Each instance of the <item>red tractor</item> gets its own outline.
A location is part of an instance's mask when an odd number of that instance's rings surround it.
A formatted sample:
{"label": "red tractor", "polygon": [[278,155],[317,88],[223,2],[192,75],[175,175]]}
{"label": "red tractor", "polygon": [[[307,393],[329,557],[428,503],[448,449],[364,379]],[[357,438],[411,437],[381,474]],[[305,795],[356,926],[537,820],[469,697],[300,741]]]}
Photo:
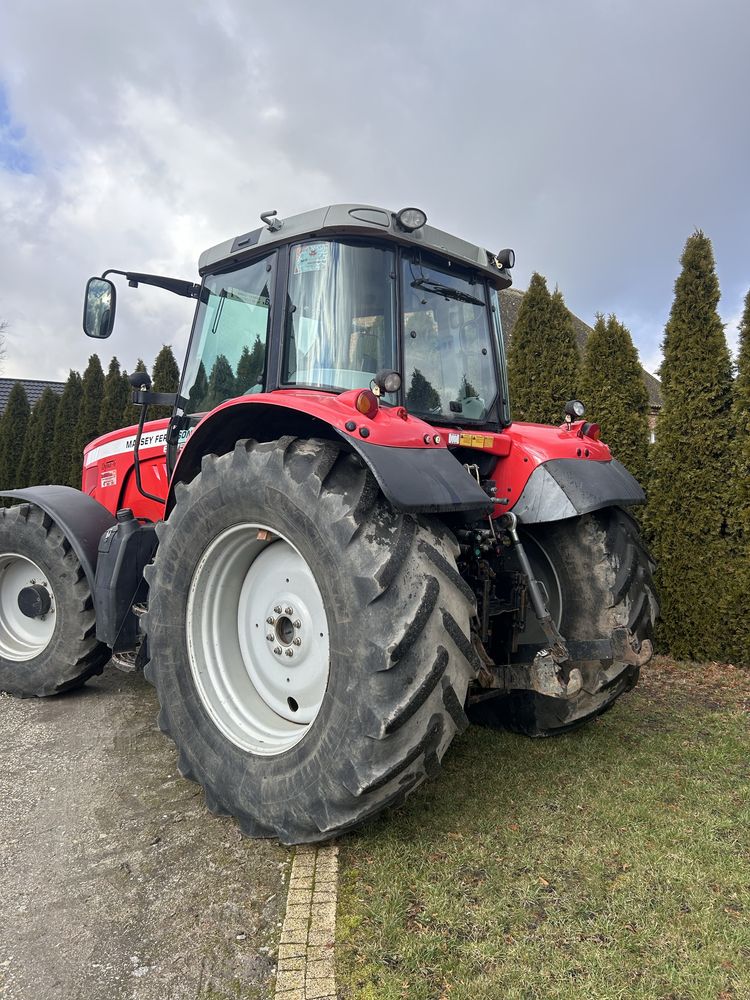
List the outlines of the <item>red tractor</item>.
{"label": "red tractor", "polygon": [[[203,253],[198,283],[142,273],[109,271],[87,284],[83,327],[90,337],[105,338],[113,331],[116,295],[108,274],[123,274],[131,286],[152,285],[198,301],[178,394],[153,393],[146,375],[132,378],[140,423],[92,441],[85,451],[82,491],[53,485],[4,493],[18,502],[0,517],[0,689],[22,697],[51,695],[81,685],[111,660],[123,668],[143,667],[160,700],[159,725],[178,744],[180,772],[203,786],[209,810],[236,817],[244,833],[295,843],[333,837],[403,799],[436,771],[449,744],[470,718],[540,736],[564,731],[603,711],[634,684],[652,649],[648,638],[657,612],[649,558],[626,506],[644,502],[643,490],[600,440],[578,401],[569,401],[561,427],[511,422],[498,293],[511,284],[512,250],[494,254],[427,225],[424,212],[339,204],[282,220],[264,213],[262,226]],[[172,406],[172,418],[145,423],[148,405]]]}

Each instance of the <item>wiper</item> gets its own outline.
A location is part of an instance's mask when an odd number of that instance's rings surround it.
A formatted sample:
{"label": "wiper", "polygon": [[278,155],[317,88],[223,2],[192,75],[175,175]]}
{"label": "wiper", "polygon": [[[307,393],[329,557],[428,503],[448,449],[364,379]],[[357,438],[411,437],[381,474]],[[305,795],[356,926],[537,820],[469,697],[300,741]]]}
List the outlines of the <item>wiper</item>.
{"label": "wiper", "polygon": [[411,287],[419,288],[442,296],[446,298],[477,305],[484,306],[485,302],[478,298],[460,290],[434,281],[426,277],[420,277],[411,282]]}

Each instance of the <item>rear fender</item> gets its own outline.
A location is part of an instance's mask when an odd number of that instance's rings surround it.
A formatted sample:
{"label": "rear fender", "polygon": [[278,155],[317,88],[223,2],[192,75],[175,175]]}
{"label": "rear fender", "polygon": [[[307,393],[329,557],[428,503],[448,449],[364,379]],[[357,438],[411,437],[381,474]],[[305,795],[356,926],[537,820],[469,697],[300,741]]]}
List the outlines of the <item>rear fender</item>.
{"label": "rear fender", "polygon": [[645,494],[635,478],[616,460],[596,461],[573,458],[560,458],[548,460],[534,469],[513,509],[520,522],[527,524],[555,521],[577,516],[611,506],[631,506],[645,503]]}
{"label": "rear fender", "polygon": [[382,407],[371,421],[356,411],[348,393],[336,395],[322,393],[286,391],[253,398],[233,400],[217,408],[197,425],[180,452],[170,486],[166,509],[167,517],[174,505],[176,485],[192,480],[199,471],[204,454],[226,454],[244,437],[266,442],[288,435],[305,438],[321,438],[342,442],[347,449],[356,452],[371,471],[387,499],[397,509],[409,512],[471,512],[479,515],[488,513],[494,508],[487,495],[443,443],[435,444],[435,429],[410,414],[404,419],[395,408]]}
{"label": "rear fender", "polygon": [[116,520],[108,510],[91,497],[71,487],[54,485],[0,492],[0,496],[33,504],[45,512],[63,532],[81,564],[93,594],[95,590],[95,574],[99,541],[104,531],[116,524]]}

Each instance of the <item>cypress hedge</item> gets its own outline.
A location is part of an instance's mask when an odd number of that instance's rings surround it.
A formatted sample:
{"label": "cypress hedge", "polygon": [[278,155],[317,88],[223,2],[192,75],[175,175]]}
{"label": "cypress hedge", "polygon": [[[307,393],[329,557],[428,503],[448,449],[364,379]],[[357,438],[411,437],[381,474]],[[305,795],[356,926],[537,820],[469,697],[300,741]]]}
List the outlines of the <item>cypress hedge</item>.
{"label": "cypress hedge", "polygon": [[[124,407],[120,427],[126,427],[135,424],[140,420],[140,407],[132,403],[132,394],[133,388],[129,381],[127,383],[127,401]],[[134,368],[134,372],[148,373],[148,370],[143,360],[139,358]]]}
{"label": "cypress hedge", "polygon": [[81,488],[83,455],[85,446],[99,435],[104,386],[104,375],[98,355],[92,354],[83,375],[82,386],[82,399],[76,427],[69,477],[69,485]]}
{"label": "cypress hedge", "polygon": [[646,514],[659,567],[656,575],[662,604],[662,637],[675,657],[703,660],[725,658],[731,623],[727,621],[726,579],[731,556],[727,528],[732,463],[731,456],[731,409],[732,381],[730,357],[718,311],[719,291],[711,242],[700,230],[688,237],[681,259],[682,270],[675,283],[675,295],[663,342],[662,387],[663,407],[651,456],[649,504]]}
{"label": "cypress hedge", "polygon": [[613,456],[625,465],[641,483],[645,483],[649,443],[649,429],[648,424],[649,402],[636,349],[627,328],[612,315],[605,321],[603,315],[598,315],[592,332],[589,336],[585,347],[580,380],[581,399],[586,405],[587,418],[602,425],[602,438],[610,446]]}
{"label": "cypress hedge", "polygon": [[508,353],[508,369],[511,406],[514,419],[533,422],[559,424],[564,420],[564,403],[576,395],[579,377],[580,359],[571,315],[559,290],[550,295],[545,278],[534,272],[519,310],[518,318],[511,337]]}
{"label": "cypress hedge", "polygon": [[[71,370],[60,398],[55,418],[50,473],[51,482],[62,485],[70,485],[70,474],[75,444],[75,435],[82,399],[82,381],[79,373]],[[80,481],[75,485],[80,488]]]}
{"label": "cypress hedge", "polygon": [[104,434],[119,429],[122,425],[122,415],[126,404],[130,398],[129,385],[126,381],[126,376],[121,372],[118,359],[114,356],[110,362],[105,380],[100,418],[99,433]]}
{"label": "cypress hedge", "polygon": [[[175,393],[179,390],[180,372],[171,347],[165,344],[157,355],[153,368],[153,392]],[[171,417],[173,407],[165,406],[155,406],[149,407],[148,420]]]}
{"label": "cypress hedge", "polygon": [[[24,386],[20,382],[16,382],[10,391],[4,414],[0,423],[0,489],[5,490],[17,488],[25,485],[19,478],[21,460],[27,428],[30,418],[30,408]],[[9,506],[12,501],[6,500],[3,505]]]}
{"label": "cypress hedge", "polygon": [[730,513],[730,536],[732,551],[732,567],[730,597],[727,617],[734,623],[729,651],[732,661],[740,663],[750,664],[750,619],[748,615],[750,599],[750,290],[745,299],[743,314],[740,322],[736,378],[734,384],[733,417],[734,431],[733,456],[735,464]]}

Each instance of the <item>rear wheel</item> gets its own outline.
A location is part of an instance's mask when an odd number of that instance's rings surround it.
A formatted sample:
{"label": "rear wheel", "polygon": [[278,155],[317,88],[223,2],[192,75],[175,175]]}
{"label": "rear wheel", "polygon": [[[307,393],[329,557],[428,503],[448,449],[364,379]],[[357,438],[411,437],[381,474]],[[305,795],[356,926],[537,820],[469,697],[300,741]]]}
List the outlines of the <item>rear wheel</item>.
{"label": "rear wheel", "polygon": [[22,697],[49,696],[80,686],[90,677],[101,672],[110,655],[109,649],[96,641],[93,605],[90,589],[81,565],[63,533],[46,514],[32,504],[0,509],[0,690]]}
{"label": "rear wheel", "polygon": [[398,513],[388,505],[359,459],[330,442],[286,438],[270,443],[239,442],[231,455],[205,457],[199,477],[179,489],[174,511],[158,529],[160,540],[155,563],[147,572],[151,602],[145,620],[150,660],[145,675],[155,684],[161,706],[160,725],[178,744],[180,772],[203,785],[210,810],[235,816],[246,834],[278,836],[286,844],[327,839],[398,803],[435,771],[453,736],[467,724],[463,706],[471,673],[479,666],[468,638],[474,598],[455,569],[456,542],[444,525]]}
{"label": "rear wheel", "polygon": [[[536,578],[543,584],[552,617],[563,636],[570,641],[605,638],[618,626],[626,626],[639,641],[650,637],[659,611],[652,576],[654,565],[642,541],[636,521],[621,508],[608,508],[581,517],[526,528],[521,533]],[[554,735],[575,727],[611,707],[619,695],[633,688],[638,681],[639,667],[610,660],[569,661],[582,672],[583,686],[572,698],[552,698],[524,689],[476,703],[468,712],[472,722],[508,728],[534,736]],[[519,635],[519,644],[545,646],[546,638],[529,607],[525,630]]]}

